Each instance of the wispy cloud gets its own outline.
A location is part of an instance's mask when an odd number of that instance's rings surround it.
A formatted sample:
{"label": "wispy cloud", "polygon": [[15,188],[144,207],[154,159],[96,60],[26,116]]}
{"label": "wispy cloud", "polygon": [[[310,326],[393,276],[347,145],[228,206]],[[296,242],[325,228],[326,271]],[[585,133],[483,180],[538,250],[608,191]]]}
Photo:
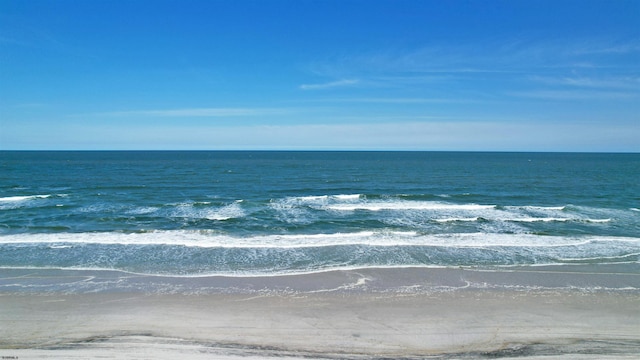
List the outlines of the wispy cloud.
{"label": "wispy cloud", "polygon": [[619,91],[596,91],[574,90],[533,90],[529,91],[508,92],[508,95],[519,97],[528,98],[550,100],[568,101],[573,100],[608,100],[628,100],[640,98],[640,94],[636,93]]}
{"label": "wispy cloud", "polygon": [[603,54],[621,54],[640,53],[640,41],[631,42],[592,41],[594,42],[585,42],[570,49],[572,53],[578,55]]}
{"label": "wispy cloud", "polygon": [[344,97],[346,98],[327,98],[308,100],[306,102],[348,103],[369,103],[392,104],[426,104],[449,103],[466,103],[479,102],[479,100],[447,98],[433,98],[389,97],[354,98]]}
{"label": "wispy cloud", "polygon": [[[319,64],[312,64],[312,72],[318,75],[346,78],[370,79],[383,76],[390,77],[422,77],[426,74],[452,75],[470,77],[498,74],[528,74],[534,72],[552,72],[587,67],[592,69],[615,66],[621,69],[633,63],[632,58],[640,54],[640,43],[631,41],[623,42],[587,39],[573,40],[554,40],[516,39],[503,38],[480,43],[432,44],[417,48],[403,49],[390,49],[374,52],[352,54]],[[620,62],[621,56],[627,61]]]}
{"label": "wispy cloud", "polygon": [[640,77],[635,76],[619,77],[610,77],[606,78],[602,77],[567,77],[533,76],[529,78],[535,82],[550,85],[589,88],[605,88],[628,89],[640,90]]}
{"label": "wispy cloud", "polygon": [[27,46],[30,44],[26,42],[15,38],[8,37],[1,35],[0,36],[0,45],[14,45]]}
{"label": "wispy cloud", "polygon": [[536,75],[528,77],[535,88],[527,90],[509,92],[509,95],[527,98],[551,100],[621,100],[640,99],[640,79],[637,75],[619,76],[614,77],[596,73],[588,76],[568,76],[564,75],[552,76],[542,76]]}
{"label": "wispy cloud", "polygon": [[359,79],[345,79],[326,83],[314,84],[306,84],[300,85],[300,89],[305,90],[316,90],[334,88],[338,87],[342,87],[354,85],[359,83]]}
{"label": "wispy cloud", "polygon": [[97,113],[92,115],[119,117],[130,117],[134,116],[143,117],[229,117],[252,116],[280,114],[288,112],[286,109],[262,108],[184,108],[180,109],[167,109],[145,110],[118,111]]}
{"label": "wispy cloud", "polygon": [[48,104],[44,103],[40,103],[34,102],[32,103],[22,103],[14,105],[15,108],[40,108],[48,106]]}

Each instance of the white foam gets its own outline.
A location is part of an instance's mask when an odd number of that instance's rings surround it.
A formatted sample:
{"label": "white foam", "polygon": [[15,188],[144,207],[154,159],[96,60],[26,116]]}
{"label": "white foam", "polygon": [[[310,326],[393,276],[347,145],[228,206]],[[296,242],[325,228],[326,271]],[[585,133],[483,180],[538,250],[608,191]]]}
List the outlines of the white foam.
{"label": "white foam", "polygon": [[[602,264],[602,260],[608,259],[610,260],[623,259],[640,256],[640,252],[636,253],[634,253],[612,256],[605,256],[581,258],[577,260],[584,261],[598,261]],[[577,259],[569,258],[558,258],[558,260],[563,261],[574,261]],[[619,263],[621,262],[617,262],[615,263]]]}
{"label": "white foam", "polygon": [[221,221],[227,220],[235,218],[240,218],[246,215],[240,204],[243,200],[239,200],[227,205],[219,207],[208,206],[208,202],[185,203],[179,204],[167,214],[171,217],[193,219],[203,219]]}
{"label": "white foam", "polygon": [[480,219],[480,217],[472,217],[470,218],[449,218],[439,219],[435,219],[435,221],[440,223],[455,222],[472,222],[479,221]]}
{"label": "white foam", "polygon": [[276,216],[278,219],[287,223],[308,224],[312,222],[312,216],[307,209],[303,206],[296,202],[298,200],[291,198],[287,198],[282,200],[273,201],[269,203],[269,207],[276,212]]}
{"label": "white foam", "polygon": [[[270,205],[278,214],[279,219],[288,223],[304,224],[311,223],[319,216],[319,211],[331,211],[349,215],[353,212],[359,211],[375,213],[383,211],[394,212],[393,216],[383,216],[380,220],[385,224],[397,226],[409,226],[419,229],[432,229],[435,223],[443,224],[459,222],[482,222],[482,231],[494,233],[515,232],[528,232],[527,224],[542,223],[564,223],[571,222],[589,224],[600,224],[612,222],[616,215],[609,209],[580,208],[571,205],[555,206],[522,205],[512,206],[500,206],[491,204],[459,203],[444,201],[420,201],[403,199],[401,195],[381,199],[369,200],[364,195],[357,194],[353,195],[328,195],[304,197],[290,197],[273,201]],[[571,206],[571,212],[566,211],[568,206]]]}
{"label": "white foam", "polygon": [[536,211],[564,211],[566,208],[566,206],[532,206],[529,205],[525,206],[507,206],[504,208],[508,209],[519,210],[519,209],[523,210]]}
{"label": "white foam", "polygon": [[0,236],[0,244],[53,244],[58,245],[81,244],[128,245],[161,245],[212,248],[218,247],[227,248],[297,248],[357,245],[380,246],[434,246],[454,248],[475,247],[479,248],[502,247],[525,247],[529,248],[542,247],[575,246],[606,242],[623,242],[629,246],[640,248],[640,238],[601,236],[545,236],[530,234],[498,234],[476,233],[436,234],[421,234],[414,232],[388,231],[365,231],[349,233],[308,234],[262,235],[238,237],[221,234],[211,230],[171,230],[134,233],[107,232],[97,233],[64,233],[14,234]]}
{"label": "white foam", "polygon": [[287,198],[292,201],[309,202],[324,201],[330,198],[326,195],[321,195],[319,196],[309,196],[299,197],[295,197]]}
{"label": "white foam", "polygon": [[594,219],[574,217],[568,218],[541,217],[525,217],[521,218],[516,218],[500,219],[501,221],[522,222],[576,222],[597,223],[606,223],[611,221],[611,219]]}
{"label": "white foam", "polygon": [[157,207],[150,206],[148,207],[138,207],[127,211],[126,213],[132,215],[144,215],[153,213],[159,210],[159,208]]}
{"label": "white foam", "polygon": [[541,218],[535,217],[530,217],[528,218],[521,218],[503,219],[502,221],[523,222],[565,222],[574,220],[576,219],[564,218],[556,218],[548,217],[544,218],[540,217]]}
{"label": "white foam", "polygon": [[449,218],[435,219],[435,221],[440,223],[453,222],[471,222],[478,221],[482,219],[494,221],[513,222],[522,222],[526,223],[543,222],[567,222],[571,221],[582,222],[605,223],[611,221],[611,219],[592,219],[570,218],[537,217],[523,217],[519,218],[495,217],[473,217],[469,218]]}
{"label": "white foam", "polygon": [[141,272],[131,271],[113,268],[77,266],[0,266],[0,269],[11,270],[50,270],[73,271],[104,272],[114,272],[131,275],[143,276],[178,278],[198,278],[215,277],[238,278],[273,277],[281,277],[305,275],[318,274],[340,271],[356,271],[370,269],[444,269],[450,267],[445,265],[361,265],[349,266],[345,265],[324,267],[314,269],[302,270],[282,270],[276,271],[270,270],[244,271],[240,270],[231,272],[226,271],[186,274],[156,273],[150,272]]}
{"label": "white foam", "polygon": [[[451,265],[417,264],[396,264],[392,265],[344,265],[321,267],[313,269],[284,269],[276,271],[270,270],[259,270],[213,271],[185,274],[133,271],[114,268],[79,266],[4,266],[0,265],[1,270],[46,270],[80,272],[89,272],[85,277],[94,278],[93,272],[103,272],[119,274],[125,274],[119,278],[124,280],[131,275],[136,276],[167,278],[192,278],[196,279],[212,277],[233,278],[262,278],[267,277],[271,278],[323,274],[337,272],[351,272],[371,270],[423,269],[452,269]],[[534,268],[543,268],[549,266],[557,266],[558,263],[550,262],[525,265],[533,269],[525,270],[522,264],[494,265],[490,268],[464,266],[455,268],[473,272],[488,273],[517,272],[528,272],[535,273],[539,271]],[[626,287],[588,287],[585,289],[600,290],[638,290],[637,287],[630,286]],[[365,285],[370,279],[363,276],[356,281],[355,285]],[[520,285],[499,285],[505,288],[512,288],[516,287],[529,288],[534,286]],[[583,264],[572,262],[561,264],[565,268],[571,266],[579,266]],[[437,286],[441,290],[455,289],[459,287]],[[420,285],[402,286],[398,288],[419,288]],[[473,284],[477,287],[482,286],[486,288],[487,283]],[[465,288],[474,283],[466,281]],[[15,284],[3,285],[4,286],[23,286]],[[616,262],[614,264],[627,264],[627,262]],[[36,287],[40,285],[28,285],[24,287]],[[539,273],[549,273],[541,269]],[[571,290],[579,287],[570,286]],[[544,287],[535,287],[542,290]],[[567,259],[571,261],[576,259]]]}
{"label": "white foam", "polygon": [[466,204],[456,204],[435,202],[415,201],[377,201],[375,202],[364,202],[352,204],[334,204],[325,206],[328,209],[338,211],[354,211],[358,210],[375,211],[389,210],[393,211],[406,210],[427,210],[431,211],[444,210],[456,210],[473,211],[490,209],[494,209],[496,205]]}
{"label": "white foam", "polygon": [[309,196],[293,197],[289,197],[279,201],[294,203],[314,203],[337,202],[350,202],[361,199],[364,196],[360,194],[339,194],[337,195],[325,195]]}
{"label": "white foam", "polygon": [[346,194],[342,195],[333,195],[332,197],[339,200],[349,201],[352,200],[357,200],[361,198],[363,196],[360,194]]}
{"label": "white foam", "polygon": [[228,205],[218,209],[213,209],[209,210],[204,214],[204,218],[211,220],[215,220],[222,221],[231,219],[236,218],[240,218],[246,216],[244,211],[239,204],[242,201],[236,201],[235,203]]}
{"label": "white foam", "polygon": [[316,218],[317,214],[314,214],[314,210],[325,211],[330,206],[338,204],[351,204],[364,197],[360,194],[340,194],[336,195],[324,195],[312,196],[290,197],[279,199],[274,199],[269,203],[269,207],[273,210],[277,212],[277,218],[283,222],[297,224],[311,224]]}
{"label": "white foam", "polygon": [[613,221],[610,219],[580,219],[580,221],[588,222],[593,223],[607,223]]}
{"label": "white foam", "polygon": [[[594,213],[591,209],[582,210],[578,208],[570,213],[566,212],[568,205],[558,206],[542,206],[532,205],[510,206],[499,206],[491,204],[461,203],[454,203],[443,201],[419,201],[402,199],[403,195],[376,200],[368,200],[363,194],[348,194],[344,195],[330,195],[291,197],[272,201],[270,206],[280,214],[279,218],[285,222],[294,223],[311,223],[316,215],[312,211],[322,211],[346,212],[365,211],[371,212],[390,211],[399,213],[391,219],[383,219],[384,223],[392,224],[405,222],[423,228],[423,224],[430,222],[444,223],[457,222],[471,222],[483,220],[502,223],[571,222],[594,223],[604,223],[611,222],[612,218],[605,217],[607,213]],[[605,215],[601,218],[594,214]]]}
{"label": "white foam", "polygon": [[19,202],[37,199],[49,198],[53,195],[47,194],[49,195],[38,195],[20,196],[0,197],[0,202]]}
{"label": "white foam", "polygon": [[[527,217],[523,216],[517,217],[494,217],[488,216],[484,219],[495,221],[512,222],[533,223],[538,222],[573,222],[596,223],[607,223],[613,220],[609,218],[605,219],[594,219],[579,217]],[[519,214],[512,214],[517,216]]]}
{"label": "white foam", "polygon": [[72,246],[70,245],[61,245],[53,244],[49,246],[52,249],[62,249],[69,248]]}

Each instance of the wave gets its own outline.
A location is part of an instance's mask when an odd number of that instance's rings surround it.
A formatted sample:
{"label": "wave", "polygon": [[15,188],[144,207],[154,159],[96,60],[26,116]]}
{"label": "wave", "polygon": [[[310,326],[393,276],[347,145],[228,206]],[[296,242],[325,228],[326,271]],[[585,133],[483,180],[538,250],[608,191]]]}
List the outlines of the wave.
{"label": "wave", "polygon": [[318,234],[287,234],[277,235],[231,236],[211,230],[160,230],[156,231],[126,233],[118,232],[55,233],[36,233],[4,235],[0,237],[0,244],[92,244],[115,245],[161,245],[212,248],[220,247],[229,248],[294,248],[360,245],[375,246],[435,246],[456,248],[465,247],[524,247],[528,248],[543,247],[578,246],[593,243],[618,242],[640,247],[640,238],[607,236],[551,236],[531,234],[454,233],[450,234],[425,234],[409,231],[393,231],[389,230]]}
{"label": "wave", "polygon": [[477,233],[427,234],[409,231],[377,230],[345,233],[281,234],[234,236],[212,230],[159,230],[146,232],[124,233],[115,232],[16,234],[0,236],[0,262],[5,266],[42,266],[66,268],[99,268],[128,271],[147,274],[185,275],[202,274],[237,275],[259,274],[265,276],[293,273],[310,273],[348,268],[428,266],[439,267],[456,267],[460,266],[489,267],[514,265],[529,266],[544,264],[566,265],[575,264],[639,264],[640,238],[605,236],[548,236],[533,234],[499,234]]}
{"label": "wave", "polygon": [[[39,207],[44,204],[48,204],[48,202],[41,202],[36,200],[66,197],[68,194],[40,194],[36,195],[26,195],[14,196],[0,197],[0,210],[9,210],[22,208],[27,207]],[[59,204],[55,206],[59,206]]]}
{"label": "wave", "polygon": [[607,223],[612,221],[612,219],[597,219],[575,218],[565,218],[543,217],[533,217],[511,218],[506,217],[502,218],[498,217],[494,218],[486,217],[471,217],[469,218],[442,218],[434,219],[435,222],[440,223],[470,222],[485,222],[492,221],[503,222],[526,223],[549,222],[565,222],[588,223]]}
{"label": "wave", "polygon": [[434,221],[438,222],[439,223],[458,222],[473,222],[480,221],[484,218],[478,217],[473,217],[471,218],[451,218],[435,219]]}
{"label": "wave", "polygon": [[[143,274],[182,275],[255,275],[270,276],[297,273],[312,273],[350,268],[386,267],[394,268],[409,267],[487,267],[491,268],[507,266],[624,264],[636,269],[639,262],[640,238],[592,237],[579,238],[563,237],[548,237],[536,235],[516,235],[488,236],[484,234],[463,234],[436,236],[431,235],[365,232],[349,234],[326,234],[267,236],[252,236],[244,244],[240,238],[232,238],[217,234],[184,234],[155,232],[143,234],[68,234],[60,237],[18,238],[0,237],[0,248],[10,251],[0,251],[0,261],[4,267],[43,267],[77,269],[96,269],[121,270]],[[385,240],[384,235],[395,240],[393,244]]]}
{"label": "wave", "polygon": [[46,195],[36,195],[18,196],[0,197],[0,202],[7,202],[11,203],[16,202],[20,202],[32,200],[37,199],[42,199],[49,198],[53,196],[52,194],[48,194]]}
{"label": "wave", "polygon": [[45,194],[27,195],[0,197],[0,202],[18,202],[29,201],[38,199],[59,198],[63,198],[69,196],[69,194],[63,193],[58,193],[56,194]]}
{"label": "wave", "polygon": [[241,206],[242,200],[237,200],[232,203],[219,206],[211,205],[211,202],[198,202],[182,203],[174,205],[164,211],[163,215],[172,218],[201,219],[221,221],[244,217],[246,214]]}
{"label": "wave", "polygon": [[173,278],[196,278],[217,277],[234,278],[277,277],[282,277],[319,274],[346,271],[359,271],[373,269],[447,269],[451,266],[437,265],[384,265],[338,266],[334,267],[309,270],[291,270],[267,273],[263,272],[239,271],[232,272],[210,271],[203,273],[177,274],[158,272],[143,272],[113,268],[99,267],[73,266],[4,266],[0,265],[0,269],[5,270],[49,270],[91,272],[112,272],[138,276],[160,277]]}
{"label": "wave", "polygon": [[569,206],[535,206],[528,205],[524,206],[507,206],[504,208],[511,209],[518,209],[528,211],[562,211],[566,210]]}
{"label": "wave", "polygon": [[504,206],[489,204],[463,203],[457,203],[434,201],[415,201],[393,198],[382,200],[370,201],[361,196],[357,201],[325,203],[316,207],[310,206],[314,209],[321,210],[343,212],[366,211],[371,212],[390,211],[395,212],[399,215],[414,216],[421,216],[421,220],[430,220],[440,223],[490,221],[522,223],[547,222],[571,222],[594,223],[607,223],[612,221],[612,217],[589,217],[595,215],[614,215],[614,211],[606,209],[597,209],[574,207],[569,205],[557,206],[536,206],[532,205],[514,206]]}
{"label": "wave", "polygon": [[316,203],[335,202],[354,201],[367,198],[362,194],[339,194],[335,195],[322,195],[302,196],[288,197],[280,200],[283,201],[293,203]]}
{"label": "wave", "polygon": [[574,218],[555,218],[551,217],[545,218],[540,218],[532,217],[530,218],[521,218],[505,219],[501,219],[502,221],[523,222],[575,222],[598,223],[606,223],[611,221],[611,219],[596,219]]}
{"label": "wave", "polygon": [[158,211],[160,208],[156,206],[148,206],[144,207],[137,207],[126,211],[125,213],[128,215],[145,215],[152,214]]}
{"label": "wave", "polygon": [[491,204],[463,203],[423,200],[417,199],[428,197],[433,197],[433,195],[375,195],[351,194],[349,195],[324,195],[291,197],[271,200],[270,206],[275,210],[279,210],[298,217],[307,210],[317,211],[348,212],[362,211],[371,212],[389,211],[406,213],[413,212],[434,214],[433,220],[440,221],[436,214],[441,213],[448,215],[443,221],[462,221],[480,218],[488,220],[525,222],[529,221],[560,221],[583,220],[591,222],[605,222],[611,219],[590,219],[578,216],[581,212],[579,208],[569,213],[569,205],[555,206],[538,206],[534,205],[506,206]]}
{"label": "wave", "polygon": [[[630,253],[621,255],[609,256],[592,257],[582,258],[577,260],[569,258],[563,258],[561,257],[557,259],[568,263],[574,263],[579,261],[581,262],[598,261],[609,260],[630,259],[634,260],[640,258],[640,251],[635,253]],[[619,261],[615,261],[615,263],[620,263]],[[633,261],[631,262],[637,262]]]}
{"label": "wave", "polygon": [[396,201],[394,202],[366,202],[354,204],[336,204],[326,206],[326,209],[340,211],[350,211],[363,210],[370,211],[393,210],[459,210],[482,210],[495,208],[495,205],[465,204],[457,204],[433,202],[413,201]]}

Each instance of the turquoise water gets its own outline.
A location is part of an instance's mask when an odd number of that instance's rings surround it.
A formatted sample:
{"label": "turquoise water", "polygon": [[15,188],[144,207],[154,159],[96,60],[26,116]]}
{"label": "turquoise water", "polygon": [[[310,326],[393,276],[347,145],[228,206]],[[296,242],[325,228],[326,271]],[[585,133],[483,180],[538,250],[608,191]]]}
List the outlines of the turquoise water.
{"label": "turquoise water", "polygon": [[592,264],[618,264],[638,268],[640,255],[640,154],[380,152],[0,152],[0,268],[106,269],[148,274],[191,276],[215,274],[244,275],[303,273],[347,268],[424,266],[441,267],[466,266],[493,267]]}

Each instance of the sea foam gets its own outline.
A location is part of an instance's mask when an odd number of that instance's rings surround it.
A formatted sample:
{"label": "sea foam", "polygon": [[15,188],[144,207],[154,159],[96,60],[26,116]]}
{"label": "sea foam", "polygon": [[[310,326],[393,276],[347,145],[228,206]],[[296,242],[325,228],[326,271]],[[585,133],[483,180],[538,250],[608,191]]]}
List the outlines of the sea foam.
{"label": "sea foam", "polygon": [[445,234],[421,234],[417,232],[384,230],[320,234],[303,234],[259,235],[238,237],[219,233],[213,230],[163,230],[129,233],[113,232],[67,233],[35,233],[6,235],[0,236],[0,244],[74,244],[135,245],[162,245],[213,248],[217,247],[234,248],[295,248],[357,245],[378,246],[438,246],[447,248],[468,247],[542,247],[577,246],[594,243],[618,242],[640,247],[640,238],[605,236],[547,236],[532,234],[449,233]]}
{"label": "sea foam", "polygon": [[407,210],[461,210],[482,210],[495,208],[495,205],[465,204],[456,204],[433,202],[411,201],[380,201],[378,202],[365,202],[353,204],[335,204],[326,206],[327,209],[339,211],[354,211],[358,210],[373,211],[392,210],[390,211]]}
{"label": "sea foam", "polygon": [[36,195],[20,196],[0,197],[0,202],[19,202],[32,200],[37,199],[41,199],[48,198],[52,196],[51,194],[46,194],[48,195]]}

